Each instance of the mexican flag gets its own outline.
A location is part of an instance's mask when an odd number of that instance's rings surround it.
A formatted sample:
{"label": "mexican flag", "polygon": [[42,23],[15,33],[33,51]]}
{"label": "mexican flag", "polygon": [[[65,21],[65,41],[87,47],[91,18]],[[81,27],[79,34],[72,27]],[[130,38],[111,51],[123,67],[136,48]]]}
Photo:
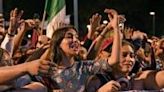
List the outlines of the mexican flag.
{"label": "mexican flag", "polygon": [[46,35],[50,38],[51,38],[54,30],[58,28],[60,23],[64,23],[66,15],[66,9],[65,0],[46,0],[45,10],[48,17],[47,18],[48,26],[47,24]]}

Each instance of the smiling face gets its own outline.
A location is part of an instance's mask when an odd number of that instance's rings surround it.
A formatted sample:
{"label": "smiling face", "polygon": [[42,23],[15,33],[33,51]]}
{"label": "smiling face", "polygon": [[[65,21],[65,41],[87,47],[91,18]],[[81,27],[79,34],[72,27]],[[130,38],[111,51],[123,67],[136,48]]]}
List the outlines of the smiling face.
{"label": "smiling face", "polygon": [[80,41],[78,40],[78,36],[76,31],[73,29],[69,29],[65,34],[65,35],[60,44],[60,46],[63,51],[66,55],[67,56],[74,56],[78,54],[79,53]]}
{"label": "smiling face", "polygon": [[53,62],[57,64],[60,64],[63,59],[64,58],[69,57],[67,58],[72,58],[78,54],[79,52],[80,43],[78,39],[77,31],[76,30],[73,26],[69,25],[68,26],[64,26],[55,30],[54,31],[54,32],[51,39],[50,47],[51,51],[50,49],[51,52],[50,57]]}
{"label": "smiling face", "polygon": [[135,63],[135,57],[134,59],[135,55],[134,57],[134,52],[133,48],[129,45],[123,45],[121,51],[122,49],[122,55],[120,64],[120,68],[123,73],[129,73],[132,69]]}

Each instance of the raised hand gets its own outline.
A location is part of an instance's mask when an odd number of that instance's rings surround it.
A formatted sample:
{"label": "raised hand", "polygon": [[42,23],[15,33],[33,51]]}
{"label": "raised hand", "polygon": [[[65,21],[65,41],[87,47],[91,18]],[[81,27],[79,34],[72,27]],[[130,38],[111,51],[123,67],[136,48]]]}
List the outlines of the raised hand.
{"label": "raised hand", "polygon": [[19,26],[22,22],[21,18],[23,14],[23,13],[22,9],[19,13],[17,8],[15,8],[15,9],[10,12],[10,21],[9,26],[8,33],[14,35],[14,34]]}
{"label": "raised hand", "polygon": [[23,30],[27,31],[32,29],[38,26],[39,25],[38,22],[32,19],[28,19],[28,20],[23,21],[20,26],[19,28],[22,30]]}
{"label": "raised hand", "polygon": [[121,54],[120,55],[121,42],[122,44],[121,40],[122,41],[121,39],[123,38],[120,30],[118,24],[119,22],[118,21],[119,19],[117,11],[112,9],[105,9],[105,10],[104,12],[108,14],[108,17],[110,21],[105,29],[107,30],[107,31],[103,31],[103,33],[101,33],[101,35],[108,34],[104,32],[107,32],[111,30],[113,30],[113,43],[111,55],[108,60],[109,65],[111,65],[111,66],[116,68],[118,65],[120,60]]}
{"label": "raised hand", "polygon": [[[0,14],[0,28],[4,29],[2,28],[4,28],[4,21],[3,14]],[[1,31],[3,30],[0,29],[0,30]]]}
{"label": "raised hand", "polygon": [[96,28],[100,26],[101,17],[103,17],[97,13],[93,15],[91,19],[90,17],[90,22],[91,30],[96,31]]}
{"label": "raised hand", "polygon": [[87,34],[88,38],[93,39],[95,37],[92,37],[94,33],[95,33],[97,29],[100,25],[101,17],[101,15],[100,15],[97,13],[93,15],[92,18],[90,18],[89,22],[90,20],[90,29],[88,31],[88,36]]}
{"label": "raised hand", "polygon": [[117,11],[116,11],[112,9],[105,9],[105,11],[104,12],[108,14],[108,17],[110,21],[107,26],[109,30],[110,29],[115,29],[113,30],[118,29],[118,17],[119,19],[118,15]]}
{"label": "raised hand", "polygon": [[3,36],[4,36],[5,30],[4,25],[4,21],[3,14],[0,14],[0,32],[1,36],[0,34],[0,39],[3,39],[2,35]]}

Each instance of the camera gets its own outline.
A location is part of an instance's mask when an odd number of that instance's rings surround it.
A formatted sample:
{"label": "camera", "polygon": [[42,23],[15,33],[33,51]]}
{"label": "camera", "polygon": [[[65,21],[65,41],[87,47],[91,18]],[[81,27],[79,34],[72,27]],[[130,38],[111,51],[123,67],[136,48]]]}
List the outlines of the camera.
{"label": "camera", "polygon": [[119,82],[121,86],[121,90],[124,91],[126,91],[130,89],[130,83],[128,79],[123,77],[120,78],[116,81]]}

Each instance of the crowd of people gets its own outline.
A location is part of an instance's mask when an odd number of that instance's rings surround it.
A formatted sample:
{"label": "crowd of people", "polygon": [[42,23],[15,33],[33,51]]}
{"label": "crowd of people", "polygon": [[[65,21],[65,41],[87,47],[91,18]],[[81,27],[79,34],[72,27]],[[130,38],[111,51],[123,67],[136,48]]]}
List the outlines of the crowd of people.
{"label": "crowd of people", "polygon": [[[130,27],[126,25],[124,26],[124,22],[127,21],[124,16],[120,15],[116,10],[112,9],[105,9],[104,12],[108,15],[109,21],[107,24],[101,24],[101,18],[102,16],[97,13],[93,15],[90,19],[90,27],[86,36],[83,40],[79,40],[79,36],[78,32],[74,26],[69,24],[62,24],[56,29],[54,31],[52,38],[48,38],[45,34],[42,33],[41,23],[39,19],[30,19],[24,20],[22,19],[23,11],[20,11],[16,8],[10,12],[10,19],[8,28],[4,27],[4,20],[2,15],[0,18],[0,41],[1,45],[0,52],[0,92],[128,92],[163,92],[164,84],[164,70],[164,38],[160,37],[153,36],[149,36],[145,33],[135,28]],[[25,38],[25,34],[29,31],[33,34],[31,39]],[[25,45],[22,45],[24,38],[27,41]]]}

